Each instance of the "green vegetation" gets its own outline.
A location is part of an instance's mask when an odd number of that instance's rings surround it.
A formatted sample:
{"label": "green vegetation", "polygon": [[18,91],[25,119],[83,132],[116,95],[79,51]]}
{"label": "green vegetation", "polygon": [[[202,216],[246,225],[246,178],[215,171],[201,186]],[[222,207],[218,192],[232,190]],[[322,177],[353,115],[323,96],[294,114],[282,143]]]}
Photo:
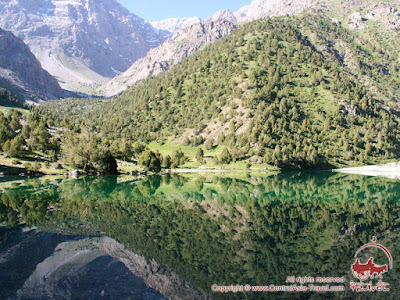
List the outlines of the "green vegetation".
{"label": "green vegetation", "polygon": [[[25,111],[10,109],[7,114],[0,113],[0,149],[5,153],[6,157],[1,157],[2,172],[15,174],[23,173],[34,174],[40,172],[42,168],[40,162],[44,162],[47,164],[43,168],[48,166],[50,162],[56,161],[60,150],[60,141],[56,138],[51,136],[46,126],[37,114],[30,114]],[[7,161],[6,156],[11,158]]]}
{"label": "green vegetation", "polygon": [[[254,156],[266,164],[286,169],[327,168],[381,162],[399,157],[400,135],[397,116],[400,61],[391,48],[385,48],[380,40],[369,41],[363,34],[350,31],[321,15],[306,14],[302,16],[274,18],[252,22],[244,25],[230,35],[208,46],[169,71],[135,85],[111,100],[88,100],[71,99],[65,102],[50,102],[39,107],[38,111],[49,125],[63,126],[76,130],[86,128],[98,133],[100,138],[111,144],[117,140],[124,141],[148,143],[156,142],[161,146],[168,141],[186,146],[199,147],[210,151],[218,146],[219,156],[213,156],[215,164],[239,163],[244,169]],[[168,153],[167,162],[174,166],[173,153]],[[195,149],[190,159],[194,162],[197,158]],[[345,53],[352,53],[350,59]]]}
{"label": "green vegetation", "polygon": [[69,132],[64,135],[62,146],[62,155],[63,159],[67,164],[79,169],[81,169],[87,172],[97,172],[105,174],[116,174],[118,173],[116,160],[112,155],[107,144],[103,143],[99,138],[87,131],[77,134],[73,132]]}
{"label": "green vegetation", "polygon": [[[52,136],[48,128],[40,117],[36,113],[26,114],[28,119],[20,112],[16,110],[10,110],[9,114],[5,115],[0,112],[0,148],[7,156],[13,158],[6,161],[2,159],[1,164],[9,167],[2,168],[2,172],[11,173],[18,173],[36,174],[47,169],[47,173],[55,173],[49,169],[50,162],[55,162],[60,159],[71,167],[81,169],[88,172],[95,172],[105,174],[117,174],[117,162],[109,150],[110,146],[104,143],[92,134],[88,132],[80,133],[70,131],[66,131],[63,135],[62,139],[55,134]],[[120,148],[123,157],[128,156],[126,146]],[[63,170],[55,172],[59,174]]]}
{"label": "green vegetation", "polygon": [[153,151],[149,150],[144,152],[143,152],[141,156],[140,157],[139,163],[143,166],[147,168],[149,171],[158,173],[159,172],[161,171],[161,161],[162,161]]}
{"label": "green vegetation", "polygon": [[[385,297],[397,299],[399,294],[399,254],[398,240],[400,187],[397,180],[327,173],[313,174],[301,174],[297,173],[262,176],[186,176],[171,175],[147,177],[141,181],[118,183],[116,177],[101,177],[92,179],[64,180],[55,185],[45,181],[31,180],[19,185],[3,189],[0,196],[0,222],[11,227],[22,223],[52,232],[70,235],[104,235],[114,238],[130,250],[167,267],[205,293],[210,294],[212,284],[229,285],[233,283],[254,285],[285,284],[286,276],[346,276],[346,282],[350,281],[349,272],[356,250],[377,235],[379,243],[389,248],[394,258],[394,269],[384,276],[384,281],[391,283],[391,291]],[[323,299],[336,296],[331,294],[284,294],[283,298],[297,299]],[[226,299],[243,299],[244,294],[216,294],[212,297]],[[387,264],[387,258],[378,256],[376,251],[374,257],[379,264]],[[265,294],[248,294],[248,299],[263,298]],[[353,300],[352,294],[339,295]]]}
{"label": "green vegetation", "polygon": [[[23,108],[27,106],[23,104],[25,103],[24,102],[21,96],[19,96],[8,89],[4,88],[0,86],[0,104],[1,106],[12,107],[19,107]],[[1,83],[1,78],[0,80],[0,85]]]}
{"label": "green vegetation", "polygon": [[24,126],[22,125],[23,119],[22,113],[16,110],[11,110],[9,114],[5,115],[0,112],[0,146],[3,151],[10,156],[21,158],[30,154],[34,151],[42,151],[46,153],[59,152],[59,145],[57,140],[51,137],[46,127],[46,126],[37,114],[30,114],[27,120],[23,121],[27,123]]}

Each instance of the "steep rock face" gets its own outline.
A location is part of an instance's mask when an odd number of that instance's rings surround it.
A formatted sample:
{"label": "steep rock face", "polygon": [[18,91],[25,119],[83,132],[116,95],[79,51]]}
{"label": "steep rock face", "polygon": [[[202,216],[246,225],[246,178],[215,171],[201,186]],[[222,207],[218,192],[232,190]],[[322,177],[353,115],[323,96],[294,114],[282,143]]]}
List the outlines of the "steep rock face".
{"label": "steep rock face", "polygon": [[238,21],[250,21],[258,19],[269,16],[275,16],[292,15],[297,14],[301,12],[305,9],[314,5],[320,1],[304,0],[254,0],[251,4],[243,7],[234,13]]}
{"label": "steep rock face", "polygon": [[149,22],[156,28],[162,30],[166,30],[171,32],[175,32],[182,29],[189,27],[195,24],[203,22],[204,23],[211,22],[209,21],[225,20],[236,23],[237,19],[233,13],[229,9],[225,9],[217,12],[211,17],[206,18],[202,20],[198,17],[186,18],[171,18],[159,21]]}
{"label": "steep rock face", "polygon": [[0,29],[0,77],[11,85],[13,85],[31,94],[35,94],[44,99],[50,99],[62,96],[64,93],[60,87],[56,79],[41,67],[40,63],[25,44],[18,38],[10,32]]}
{"label": "steep rock face", "polygon": [[356,12],[352,14],[349,17],[348,25],[349,29],[355,30],[359,29],[363,29],[367,27],[367,25],[363,23],[363,19],[361,14],[360,12]]}
{"label": "steep rock face", "polygon": [[[309,8],[322,9],[326,11],[330,11],[334,10],[340,18],[343,14],[349,19],[348,24],[348,28],[355,30],[367,28],[365,23],[365,19],[383,22],[388,29],[400,30],[400,14],[398,1],[383,1],[378,3],[367,0],[350,0],[338,2],[327,0],[318,0],[314,1],[310,0],[253,0],[251,4],[240,8],[234,15],[238,21],[250,21],[262,18],[276,16],[293,15],[298,14]],[[358,11],[354,12],[354,9],[359,9],[363,8],[363,15]]]}
{"label": "steep rock face", "polygon": [[165,30],[171,32],[175,32],[181,29],[183,29],[189,27],[194,24],[202,22],[201,21],[201,19],[197,17],[194,17],[190,18],[171,18],[159,21],[155,21],[150,23],[156,28],[161,30]]}
{"label": "steep rock face", "polygon": [[224,9],[226,10],[221,10],[217,12],[212,16],[212,20],[216,21],[219,20],[226,20],[232,22],[236,22],[237,20],[236,16],[228,9]]}
{"label": "steep rock face", "polygon": [[230,33],[237,27],[229,21],[221,20],[215,22],[210,22],[205,24],[201,23],[193,25],[189,28],[184,29],[177,32],[169,39],[158,47],[153,49],[143,58],[134,63],[126,72],[120,74],[100,88],[100,92],[106,96],[112,96],[124,90],[129,86],[142,79],[159,74],[159,73],[169,69],[180,62],[186,57],[190,56],[206,43],[212,42]]}
{"label": "steep rock face", "polygon": [[57,77],[63,86],[74,89],[74,83],[92,83],[101,80],[105,77],[113,77],[117,74],[126,70],[134,62],[145,55],[153,47],[158,45],[172,34],[168,32],[156,29],[147,22],[128,11],[115,0],[70,0],[66,1],[58,0],[0,0],[0,27],[13,32],[24,41],[49,73]]}
{"label": "steep rock face", "polygon": [[74,299],[78,297],[84,299],[152,299],[156,300],[175,299],[202,299],[207,300],[212,298],[199,291],[173,271],[156,262],[134,253],[113,239],[108,237],[89,238],[72,236],[65,236],[58,234],[42,232],[33,229],[26,233],[21,234],[22,241],[17,240],[0,251],[0,277],[4,284],[0,285],[0,293],[4,298],[17,299]]}
{"label": "steep rock face", "polygon": [[374,4],[369,7],[367,13],[365,14],[365,18],[376,22],[382,22],[387,28],[391,30],[400,31],[400,12],[399,5],[392,5],[388,3],[380,3],[378,4]]}

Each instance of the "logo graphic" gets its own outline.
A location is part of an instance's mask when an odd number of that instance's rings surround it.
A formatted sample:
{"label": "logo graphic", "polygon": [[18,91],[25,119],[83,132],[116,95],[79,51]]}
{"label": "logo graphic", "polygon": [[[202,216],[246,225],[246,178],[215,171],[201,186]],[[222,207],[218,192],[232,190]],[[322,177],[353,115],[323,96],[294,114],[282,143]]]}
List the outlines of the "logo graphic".
{"label": "logo graphic", "polygon": [[[393,259],[388,249],[381,245],[376,243],[376,237],[373,237],[372,242],[363,246],[357,251],[355,255],[356,261],[351,268],[353,276],[363,281],[369,278],[371,279],[378,278],[382,278],[383,274],[388,272],[388,270],[393,268]],[[371,247],[381,249],[385,253],[389,261],[389,265],[378,265],[374,263],[374,258],[371,256],[366,264],[361,264],[359,258],[357,258],[358,254],[364,249]]]}

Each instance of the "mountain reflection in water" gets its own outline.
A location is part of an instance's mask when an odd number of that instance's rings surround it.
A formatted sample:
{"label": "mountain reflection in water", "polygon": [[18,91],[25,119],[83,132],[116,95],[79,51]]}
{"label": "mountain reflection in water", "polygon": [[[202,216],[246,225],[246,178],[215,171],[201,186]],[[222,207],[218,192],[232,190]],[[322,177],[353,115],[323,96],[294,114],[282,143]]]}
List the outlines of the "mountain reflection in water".
{"label": "mountain reflection in water", "polygon": [[[394,299],[399,296],[399,209],[400,183],[390,179],[327,173],[296,173],[268,175],[170,175],[149,177],[142,180],[122,180],[116,177],[83,178],[78,180],[3,182],[0,205],[0,255],[0,294],[13,298],[29,294],[36,286],[38,298],[51,295],[39,292],[38,284],[45,284],[38,274],[52,280],[53,296],[63,290],[62,297],[72,297],[76,282],[70,280],[79,273],[81,277],[80,284],[89,284],[84,278],[116,263],[125,275],[115,274],[121,281],[112,285],[110,289],[115,295],[120,287],[119,298],[161,299],[166,298],[224,298],[229,299],[280,298],[285,299],[359,297]],[[351,269],[356,251],[374,237],[390,250],[394,260],[394,268],[384,275],[382,280],[390,284],[391,292],[378,292],[361,295],[350,291]],[[249,285],[254,286],[285,285],[288,276],[333,277],[345,277],[346,292],[342,293],[277,293],[259,292],[219,293],[211,291],[213,285]],[[63,265],[62,271],[49,275],[48,266],[59,260],[50,257],[70,257],[87,253],[79,262]],[[367,250],[360,257],[364,264],[372,254],[377,264],[386,264],[385,257],[380,251]],[[92,285],[86,299],[107,296],[107,290]],[[11,263],[14,250],[29,258],[30,264]],[[21,228],[34,226],[41,230],[31,234],[21,232]],[[111,281],[100,277],[97,282],[99,286]],[[140,277],[147,278],[151,275],[153,279],[140,283]],[[139,264],[151,273],[138,271]],[[129,289],[130,285],[137,291],[140,295]]]}

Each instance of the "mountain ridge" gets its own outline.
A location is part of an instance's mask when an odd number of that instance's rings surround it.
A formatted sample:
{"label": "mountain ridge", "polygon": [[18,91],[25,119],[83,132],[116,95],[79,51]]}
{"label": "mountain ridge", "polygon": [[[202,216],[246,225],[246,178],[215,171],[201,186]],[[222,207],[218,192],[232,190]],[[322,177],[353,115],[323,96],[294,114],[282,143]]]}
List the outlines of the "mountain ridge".
{"label": "mountain ridge", "polygon": [[201,22],[201,19],[198,17],[185,17],[183,18],[170,18],[158,21],[149,22],[155,27],[161,30],[166,30],[172,32],[178,31],[179,30]]}
{"label": "mountain ridge", "polygon": [[107,82],[99,88],[99,93],[108,97],[113,96],[140,80],[144,79],[150,76],[155,76],[162,72],[167,70],[179,63],[185,58],[193,54],[204,45],[213,42],[230,33],[237,28],[233,23],[223,20],[218,20],[205,23],[198,23],[174,33],[174,35],[158,47],[151,49],[147,55],[136,62],[125,72],[118,75],[111,80]]}
{"label": "mountain ridge", "polygon": [[13,34],[0,28],[0,77],[3,81],[2,86],[10,90],[16,89],[26,100],[43,100],[59,98],[68,94],[61,89],[56,79],[41,67],[40,63],[32,53],[27,45]]}
{"label": "mountain ridge", "polygon": [[[326,0],[313,1],[307,0],[297,0],[293,1],[279,0],[272,1],[260,0],[254,0],[251,4],[243,7],[233,14],[229,9],[218,11],[211,17],[201,20],[198,18],[190,18],[195,24],[206,23],[210,21],[226,20],[232,22],[246,22],[267,17],[287,15],[295,15],[307,10],[314,13],[321,10],[330,15],[338,22],[344,22],[348,28],[354,30],[363,29],[367,26],[364,20],[370,19],[374,22],[383,22],[388,29],[397,30],[400,28],[400,18],[399,14],[396,15],[396,8],[391,6],[393,2],[377,3],[373,1],[348,1],[341,4]],[[120,74],[111,80],[102,85],[100,89],[106,90],[100,94],[111,96],[137,81],[146,77],[138,70],[146,68],[145,65],[139,66],[143,59],[133,65],[128,71]],[[187,28],[186,17],[181,19],[172,19],[174,28],[169,28],[171,31],[182,30],[178,28]],[[146,76],[155,75],[170,68],[170,64],[163,62],[158,71],[154,74],[150,71],[155,68],[147,65],[148,72]],[[158,23],[164,26],[169,26],[168,19]],[[133,70],[137,71],[143,75],[138,76],[134,74]],[[364,16],[364,18],[358,10],[362,8]],[[172,51],[173,46],[171,42],[170,46]],[[340,16],[341,21],[336,19]],[[117,87],[119,82],[121,87]],[[339,14],[336,11],[341,10]]]}
{"label": "mountain ridge", "polygon": [[[288,169],[328,168],[363,162],[375,163],[382,160],[399,157],[400,133],[397,128],[399,107],[398,94],[400,62],[392,55],[396,50],[385,47],[385,41],[372,40],[342,26],[329,17],[319,14],[305,14],[300,16],[270,18],[247,23],[220,40],[206,46],[206,51],[199,51],[168,71],[135,84],[113,99],[86,105],[83,101],[74,100],[55,106],[62,112],[57,112],[49,105],[43,106],[40,111],[49,120],[55,120],[55,125],[73,122],[75,126],[92,128],[102,136],[112,140],[121,139],[148,142],[152,141],[199,145],[203,144],[210,149],[217,146],[226,148],[216,162],[221,161],[242,160],[254,156],[265,163]],[[399,35],[395,37],[400,45]]]}
{"label": "mountain ridge", "polygon": [[79,90],[84,85],[100,82],[128,69],[133,62],[142,57],[153,47],[158,45],[172,34],[168,32],[156,29],[144,20],[131,13],[115,0],[75,0],[71,1],[51,0],[29,0],[10,1],[0,0],[0,27],[13,32],[24,41],[49,73],[56,77],[64,88],[72,90]]}

